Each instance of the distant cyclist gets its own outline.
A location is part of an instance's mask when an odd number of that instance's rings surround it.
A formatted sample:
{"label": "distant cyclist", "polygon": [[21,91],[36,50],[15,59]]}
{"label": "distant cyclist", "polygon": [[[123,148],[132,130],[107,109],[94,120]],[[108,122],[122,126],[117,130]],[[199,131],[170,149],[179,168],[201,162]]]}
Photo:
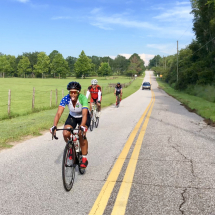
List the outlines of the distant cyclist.
{"label": "distant cyclist", "polygon": [[[90,123],[90,115],[88,109],[88,101],[86,97],[82,94],[80,94],[81,89],[81,85],[77,82],[71,82],[67,85],[67,89],[70,93],[64,97],[61,101],[54,119],[54,123],[52,127],[51,129],[50,127],[50,132],[54,131],[55,134],[57,128],[57,125],[61,116],[64,111],[66,104],[68,107],[70,112],[64,126],[64,128],[72,128],[76,129],[77,123],[84,133],[85,137],[86,136],[87,128],[89,127]],[[79,135],[82,154],[82,162],[80,166],[83,168],[86,168],[88,164],[87,156],[88,152],[88,143],[87,139],[83,139],[83,138],[80,131]],[[63,136],[66,143],[69,139],[71,134],[68,130],[63,130]]]}
{"label": "distant cyclist", "polygon": [[102,95],[101,88],[98,84],[97,86],[98,81],[95,79],[94,78],[91,82],[91,84],[88,88],[86,95],[86,96],[88,100],[89,95],[91,95],[90,104],[90,113],[92,109],[92,103],[96,103],[98,108],[98,116],[100,116],[101,106]]}
{"label": "distant cyclist", "polygon": [[116,106],[117,104],[117,96],[120,95],[120,101],[121,103],[122,95],[122,87],[120,83],[118,82],[116,86],[115,85],[115,90],[114,94],[116,95]]}

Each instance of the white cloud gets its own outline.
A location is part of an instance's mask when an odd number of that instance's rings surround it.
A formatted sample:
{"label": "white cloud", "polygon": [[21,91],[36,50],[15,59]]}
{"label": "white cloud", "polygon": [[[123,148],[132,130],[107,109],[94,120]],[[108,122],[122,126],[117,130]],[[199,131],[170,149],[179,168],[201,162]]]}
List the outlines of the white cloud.
{"label": "white cloud", "polygon": [[176,5],[183,5],[190,4],[190,2],[176,2]]}
{"label": "white cloud", "polygon": [[[141,53],[143,54],[138,54],[143,61],[145,62],[145,66],[147,66],[149,62],[149,60],[153,58],[155,55],[147,54]],[[123,56],[127,59],[129,59],[132,54],[118,54],[122,56]],[[114,59],[117,57],[115,56],[109,56],[113,59]]]}
{"label": "white cloud", "polygon": [[147,47],[151,48],[156,49],[160,52],[168,55],[176,53],[176,42],[175,44],[171,43],[172,44],[147,44]]}
{"label": "white cloud", "polygon": [[180,23],[181,19],[191,20],[193,17],[194,16],[190,14],[191,8],[192,7],[188,6],[186,7],[175,7],[172,9],[168,10],[165,12],[157,16],[153,17],[154,18],[160,20],[158,21],[172,22],[173,20],[177,20],[178,23],[179,21]]}
{"label": "white cloud", "polygon": [[29,2],[29,0],[17,0],[18,2],[25,3]]}
{"label": "white cloud", "polygon": [[132,11],[130,10],[120,14],[107,15],[103,15],[101,8],[96,8],[92,10],[91,13],[93,13],[93,16],[88,17],[91,21],[92,19],[91,24],[93,23],[93,25],[98,27],[102,26],[102,28],[106,30],[108,29],[112,29],[113,28],[108,26],[113,25],[115,25],[122,26],[130,28],[148,29],[157,30],[161,29],[161,28],[147,22],[138,21],[136,20],[131,20],[133,19],[129,17],[129,13]]}
{"label": "white cloud", "polygon": [[101,12],[101,8],[94,8],[93,11],[92,9],[90,13],[93,14],[97,14],[100,10]]}
{"label": "white cloud", "polygon": [[89,23],[92,25],[104,30],[114,30],[112,28],[104,26],[103,23]]}

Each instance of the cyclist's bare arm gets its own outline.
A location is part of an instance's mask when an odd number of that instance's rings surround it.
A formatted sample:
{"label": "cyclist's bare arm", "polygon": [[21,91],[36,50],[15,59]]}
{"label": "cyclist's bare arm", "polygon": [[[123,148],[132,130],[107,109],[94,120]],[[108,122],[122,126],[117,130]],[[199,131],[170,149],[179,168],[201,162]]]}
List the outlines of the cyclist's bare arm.
{"label": "cyclist's bare arm", "polygon": [[86,94],[87,100],[90,94],[90,91],[88,89]]}
{"label": "cyclist's bare arm", "polygon": [[82,121],[80,126],[86,126],[87,118],[88,113],[88,109],[82,109]]}

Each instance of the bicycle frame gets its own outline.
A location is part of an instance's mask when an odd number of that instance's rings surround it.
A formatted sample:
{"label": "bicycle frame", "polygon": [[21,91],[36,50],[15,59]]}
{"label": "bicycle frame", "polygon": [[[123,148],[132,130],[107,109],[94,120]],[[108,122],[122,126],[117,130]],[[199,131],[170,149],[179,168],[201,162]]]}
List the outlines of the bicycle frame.
{"label": "bicycle frame", "polygon": [[92,119],[95,123],[96,121],[97,107],[97,105],[94,101],[92,104]]}
{"label": "bicycle frame", "polygon": [[[62,172],[63,184],[66,191],[70,191],[72,188],[74,182],[75,174],[75,169],[77,165],[78,167],[80,175],[85,173],[85,169],[80,167],[82,156],[82,154],[80,144],[79,137],[78,133],[74,133],[74,130],[82,131],[82,135],[83,139],[86,139],[86,137],[87,136],[83,135],[83,130],[81,129],[63,128],[65,129],[56,129],[56,131],[62,130],[66,130],[71,132],[70,138],[67,142],[64,150],[63,157],[62,168]],[[56,135],[55,136],[53,131],[52,133],[52,138],[58,139]],[[78,150],[76,150],[75,143],[77,141],[78,141]],[[68,159],[73,163],[69,164],[67,163]],[[78,140],[74,140],[74,139],[74,135],[77,135],[76,137],[77,139]],[[68,178],[69,177],[70,178],[70,176],[72,177],[71,178],[68,183],[67,177]],[[68,177],[67,175],[71,170],[71,176],[70,174]],[[71,159],[70,157],[71,155]]]}

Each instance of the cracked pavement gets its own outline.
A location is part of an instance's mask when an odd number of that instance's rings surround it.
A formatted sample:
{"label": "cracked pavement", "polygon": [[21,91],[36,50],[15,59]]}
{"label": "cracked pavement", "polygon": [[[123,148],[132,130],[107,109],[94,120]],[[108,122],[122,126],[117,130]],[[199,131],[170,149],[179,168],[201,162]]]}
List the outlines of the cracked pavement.
{"label": "cracked pavement", "polygon": [[153,77],[152,86],[155,93],[155,103],[143,141],[131,190],[126,210],[126,214],[151,214],[155,215],[168,214],[173,215],[181,214],[194,215],[215,215],[215,128],[206,125],[201,117],[185,109],[180,102],[169,96],[163,91],[157,88],[157,83]]}
{"label": "cracked pavement", "polygon": [[[85,215],[89,213],[126,141],[151,100],[151,92],[147,90],[139,90],[122,101],[119,108],[111,106],[102,110],[99,127],[87,133],[89,144],[89,164],[85,175],[79,175],[77,171],[73,189],[69,192],[64,192],[61,176],[61,165],[64,146],[61,133],[57,133],[60,139],[52,141],[49,133],[25,141],[15,146],[11,149],[0,151],[0,215],[15,214],[68,214]],[[206,125],[201,117],[187,110],[176,100],[158,88],[155,78],[151,76],[152,88],[155,94],[155,102],[144,137],[138,160],[125,214],[130,215],[182,215],[215,215],[215,128]],[[127,167],[135,143],[133,143],[126,159],[104,213],[110,215]],[[147,71],[145,81],[149,81],[149,75],[154,73]]]}

